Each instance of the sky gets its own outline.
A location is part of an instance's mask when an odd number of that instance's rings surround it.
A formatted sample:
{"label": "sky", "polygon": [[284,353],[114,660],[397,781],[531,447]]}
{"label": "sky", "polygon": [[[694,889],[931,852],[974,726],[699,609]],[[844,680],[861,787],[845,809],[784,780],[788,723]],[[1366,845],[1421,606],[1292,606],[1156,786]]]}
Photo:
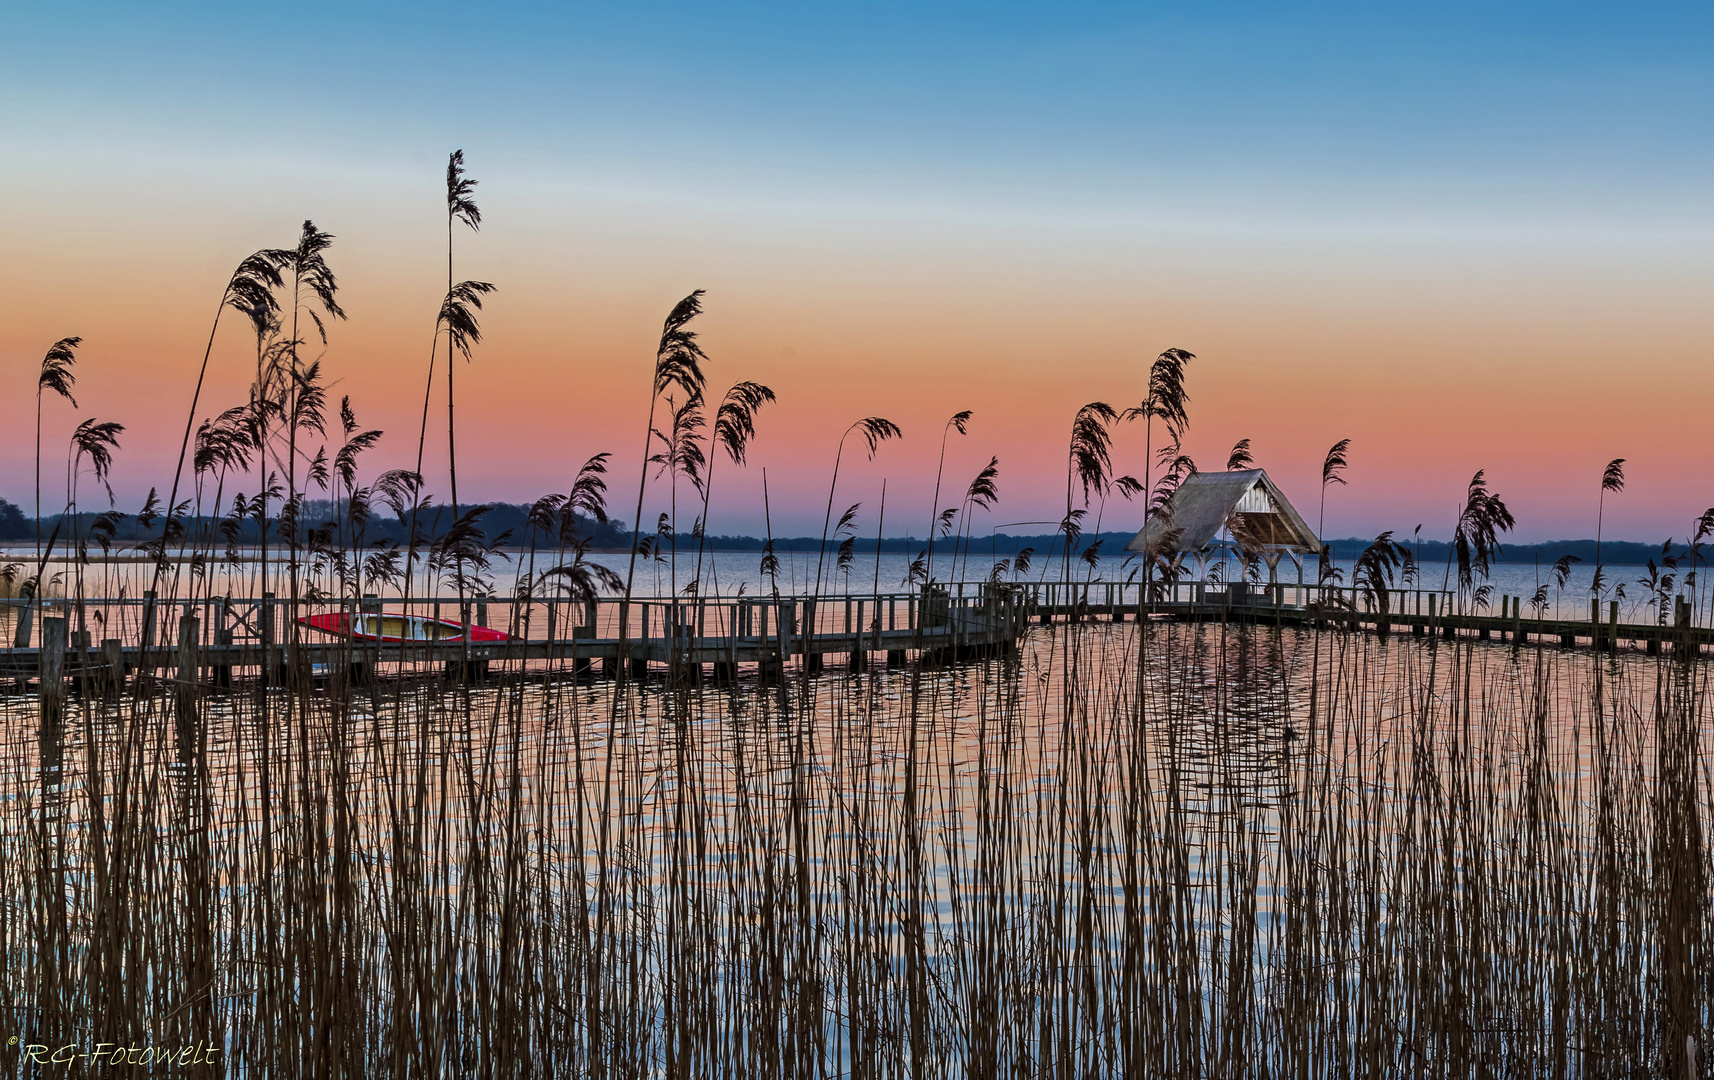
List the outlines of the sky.
{"label": "sky", "polygon": [[[718,465],[708,527],[714,533],[819,534],[842,431],[863,416],[885,416],[905,431],[870,459],[855,436],[844,442],[833,514],[860,500],[862,532],[926,533],[947,416],[972,409],[968,434],[947,439],[941,505],[997,455],[1001,501],[972,531],[1047,532],[1064,512],[1067,429],[1086,401],[1135,406],[1161,349],[1190,350],[1188,455],[1217,470],[1240,438],[1313,524],[1321,520],[1321,458],[1336,439],[1352,439],[1347,485],[1327,491],[1323,535],[1448,534],[1470,476],[1480,468],[1515,513],[1520,542],[1594,535],[1603,466],[1624,457],[1628,483],[1602,510],[1606,537],[1681,540],[1714,493],[1699,454],[1714,393],[1714,207],[1708,182],[1714,139],[1714,9],[1681,5],[924,5],[144,5],[11,4],[0,59],[0,497],[33,506],[35,375],[48,344],[78,334],[77,407],[53,398],[43,405],[44,510],[64,505],[66,435],[85,417],[125,424],[111,479],[120,510],[169,485],[216,306],[232,267],[253,249],[292,245],[305,218],[337,237],[327,254],[348,316],[306,350],[381,442],[362,459],[365,476],[415,464],[434,320],[446,283],[445,158],[462,147],[483,215],[480,231],[454,230],[455,275],[494,283],[472,359],[453,372],[460,497],[520,502],[565,489],[586,457],[610,451],[613,513],[633,518],[656,338],[667,311],[694,288],[707,290],[700,331],[711,397],[742,378],[773,387],[746,469]],[[254,338],[231,318],[216,332],[197,420],[244,400],[254,368]],[[448,404],[440,356],[424,448],[428,487],[446,497]],[[1114,431],[1115,470],[1143,477],[1146,432],[1133,422]],[[1137,528],[1142,512],[1116,496],[1098,511],[1104,528]],[[669,486],[651,481],[644,521],[670,507]]]}

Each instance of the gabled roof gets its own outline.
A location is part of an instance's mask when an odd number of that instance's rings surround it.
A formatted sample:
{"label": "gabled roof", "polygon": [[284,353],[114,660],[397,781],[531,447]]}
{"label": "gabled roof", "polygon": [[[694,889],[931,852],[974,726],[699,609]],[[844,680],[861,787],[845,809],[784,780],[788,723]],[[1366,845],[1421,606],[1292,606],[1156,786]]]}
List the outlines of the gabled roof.
{"label": "gabled roof", "polygon": [[1168,554],[1193,554],[1208,550],[1222,530],[1235,521],[1246,534],[1250,543],[1263,549],[1317,554],[1322,547],[1315,535],[1262,469],[1196,473],[1185,479],[1172,496],[1167,509],[1151,518],[1126,546],[1127,551],[1147,551],[1159,536],[1174,528],[1181,532]]}

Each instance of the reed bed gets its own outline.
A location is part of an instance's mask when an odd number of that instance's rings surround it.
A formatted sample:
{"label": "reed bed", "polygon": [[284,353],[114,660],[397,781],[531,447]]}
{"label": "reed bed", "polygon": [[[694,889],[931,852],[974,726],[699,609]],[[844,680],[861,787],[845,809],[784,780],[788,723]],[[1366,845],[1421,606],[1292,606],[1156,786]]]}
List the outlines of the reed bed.
{"label": "reed bed", "polygon": [[2,1008],[24,1073],[30,1046],[215,1046],[204,1073],[240,1076],[1615,1076],[1698,1075],[1709,968],[1705,663],[1226,624],[1062,623],[1033,630],[1016,657],[936,669],[917,664],[719,688],[670,680],[585,681],[496,668],[487,686],[448,686],[411,672],[388,672],[374,688],[166,685],[105,696],[90,687],[44,718],[35,698],[0,699],[7,723],[0,825]]}

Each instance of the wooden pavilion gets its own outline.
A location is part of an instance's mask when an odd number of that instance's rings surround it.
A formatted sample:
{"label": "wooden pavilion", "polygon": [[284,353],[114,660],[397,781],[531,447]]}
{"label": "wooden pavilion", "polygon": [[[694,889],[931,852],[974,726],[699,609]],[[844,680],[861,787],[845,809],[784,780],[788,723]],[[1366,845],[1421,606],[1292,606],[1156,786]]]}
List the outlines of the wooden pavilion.
{"label": "wooden pavilion", "polygon": [[1303,555],[1321,553],[1322,543],[1262,468],[1193,474],[1182,482],[1162,511],[1153,516],[1125,547],[1132,552],[1156,551],[1176,565],[1188,556],[1197,562],[1199,575],[1211,557],[1230,552],[1242,559],[1259,558],[1267,564],[1272,579],[1280,557],[1290,555],[1301,573]]}

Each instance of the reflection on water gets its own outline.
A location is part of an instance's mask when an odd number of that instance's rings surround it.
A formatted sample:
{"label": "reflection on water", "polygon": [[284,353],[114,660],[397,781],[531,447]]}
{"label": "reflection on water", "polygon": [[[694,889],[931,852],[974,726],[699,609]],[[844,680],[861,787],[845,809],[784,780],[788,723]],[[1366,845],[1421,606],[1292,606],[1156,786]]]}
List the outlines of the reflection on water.
{"label": "reflection on water", "polygon": [[715,688],[507,678],[467,691],[409,679],[350,694],[324,689],[76,700],[50,739],[28,699],[4,699],[7,738],[0,871],[24,905],[7,908],[8,1006],[21,1030],[154,1023],[162,1040],[216,1031],[230,1058],[296,1076],[317,1062],[421,1076],[476,1069],[532,1075],[1140,1075],[1379,1074],[1416,1060],[1434,1075],[1519,1072],[1559,1059],[1567,1076],[1668,1068],[1705,1023],[1707,900],[1701,739],[1705,664],[1310,632],[1124,623],[1036,629],[1017,660]]}

